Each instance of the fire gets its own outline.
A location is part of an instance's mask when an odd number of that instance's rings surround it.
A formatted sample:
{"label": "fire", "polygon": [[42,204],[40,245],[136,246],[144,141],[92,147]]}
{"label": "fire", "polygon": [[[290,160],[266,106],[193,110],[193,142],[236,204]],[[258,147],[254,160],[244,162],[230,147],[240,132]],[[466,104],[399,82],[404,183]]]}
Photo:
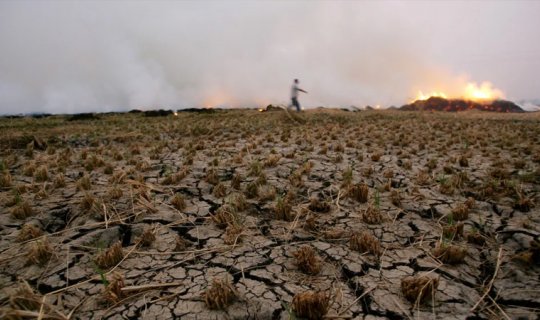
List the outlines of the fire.
{"label": "fire", "polygon": [[417,96],[415,100],[426,100],[430,98],[430,97],[434,97],[447,98],[447,95],[442,92],[432,92],[429,94],[423,94],[423,92],[421,91],[419,91]]}
{"label": "fire", "polygon": [[[466,84],[461,95],[453,98],[461,98],[461,99],[479,102],[491,101],[504,98],[504,95],[502,91],[493,87],[493,85],[489,82],[483,82],[479,85],[474,82],[470,82]],[[426,94],[419,90],[417,97],[412,101],[420,101],[429,99],[431,97],[438,97],[448,99],[448,95],[441,91],[437,91]]]}
{"label": "fire", "polygon": [[484,82],[479,86],[475,83],[468,83],[465,89],[464,98],[468,100],[479,101],[492,101],[498,99],[504,98],[502,91],[495,88],[493,86],[490,82]]}

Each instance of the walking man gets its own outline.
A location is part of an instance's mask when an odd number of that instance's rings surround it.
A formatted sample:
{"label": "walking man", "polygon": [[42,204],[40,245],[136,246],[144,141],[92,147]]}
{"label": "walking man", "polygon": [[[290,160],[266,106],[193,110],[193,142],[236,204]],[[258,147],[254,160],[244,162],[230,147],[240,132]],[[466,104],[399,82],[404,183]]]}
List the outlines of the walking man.
{"label": "walking man", "polygon": [[292,106],[295,106],[298,113],[301,109],[300,105],[298,101],[298,94],[299,90],[301,92],[308,93],[308,92],[298,87],[299,80],[295,78],[292,86],[291,89],[291,96]]}

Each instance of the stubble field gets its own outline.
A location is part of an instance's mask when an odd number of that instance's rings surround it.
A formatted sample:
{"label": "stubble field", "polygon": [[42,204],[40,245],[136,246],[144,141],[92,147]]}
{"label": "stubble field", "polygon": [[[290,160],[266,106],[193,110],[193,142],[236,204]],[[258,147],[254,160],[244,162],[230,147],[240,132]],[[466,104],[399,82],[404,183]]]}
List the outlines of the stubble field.
{"label": "stubble field", "polygon": [[202,113],[181,112],[177,116],[145,117],[141,114],[102,115],[97,119],[68,121],[68,117],[56,116],[40,119],[0,119],[0,318],[85,319],[168,319],[387,319],[537,319],[540,312],[540,211],[538,207],[540,180],[540,118],[539,114],[446,113],[316,110],[295,114],[246,110],[219,111]]}

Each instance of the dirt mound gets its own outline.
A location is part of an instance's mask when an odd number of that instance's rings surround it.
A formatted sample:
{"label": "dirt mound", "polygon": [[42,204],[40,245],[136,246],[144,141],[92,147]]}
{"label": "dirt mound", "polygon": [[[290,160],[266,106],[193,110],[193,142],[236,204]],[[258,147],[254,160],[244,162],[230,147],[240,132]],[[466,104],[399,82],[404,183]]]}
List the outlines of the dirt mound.
{"label": "dirt mound", "polygon": [[77,113],[79,114],[74,114],[70,116],[68,116],[67,121],[74,121],[93,120],[97,120],[101,119],[94,113]]}
{"label": "dirt mound", "polygon": [[510,101],[502,100],[498,100],[482,103],[460,99],[447,99],[440,97],[431,97],[426,100],[417,100],[409,104],[403,106],[398,110],[409,111],[441,111],[454,112],[471,110],[475,110],[492,112],[515,113],[525,112],[521,107]]}
{"label": "dirt mound", "polygon": [[173,111],[171,110],[166,110],[161,109],[157,110],[148,110],[143,112],[143,115],[146,117],[165,117],[173,114]]}

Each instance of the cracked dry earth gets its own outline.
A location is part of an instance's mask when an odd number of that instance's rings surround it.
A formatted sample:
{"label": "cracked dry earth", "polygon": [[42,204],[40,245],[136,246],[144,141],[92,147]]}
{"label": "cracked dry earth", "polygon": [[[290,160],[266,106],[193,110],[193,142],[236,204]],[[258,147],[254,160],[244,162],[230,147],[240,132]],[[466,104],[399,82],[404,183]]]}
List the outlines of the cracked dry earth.
{"label": "cracked dry earth", "polygon": [[[177,116],[147,118],[139,114],[101,115],[99,120],[68,121],[60,115],[42,119],[1,119],[0,242],[0,318],[153,319],[291,319],[303,317],[337,319],[538,319],[540,308],[540,222],[538,203],[540,176],[540,119],[537,114],[516,115],[479,113],[447,114],[380,111],[352,112],[333,110],[310,111],[300,114],[232,110],[209,113],[181,113]],[[433,290],[413,293],[404,294],[403,282],[411,276],[432,278]],[[318,303],[302,307],[295,296],[310,291],[320,293]]]}

